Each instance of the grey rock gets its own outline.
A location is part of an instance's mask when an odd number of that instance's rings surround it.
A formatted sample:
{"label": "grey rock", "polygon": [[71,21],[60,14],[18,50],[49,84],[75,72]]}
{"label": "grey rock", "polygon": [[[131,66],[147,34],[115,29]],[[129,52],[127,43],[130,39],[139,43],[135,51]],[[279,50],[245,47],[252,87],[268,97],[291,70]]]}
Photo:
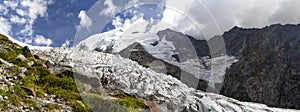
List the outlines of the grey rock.
{"label": "grey rock", "polygon": [[169,63],[161,59],[159,59],[153,56],[146,51],[143,47],[143,46],[138,43],[135,43],[129,46],[125,49],[120,52],[120,55],[125,58],[128,58],[132,60],[137,62],[144,67],[149,68],[159,73],[162,73],[173,76],[174,77],[191,87],[204,91],[206,90],[208,86],[208,82],[204,80],[196,78],[194,75],[185,71],[181,70],[181,68],[175,65]]}
{"label": "grey rock", "polygon": [[10,67],[14,65],[0,58],[0,63],[2,63],[7,66]]}
{"label": "grey rock", "polygon": [[300,109],[300,60],[300,25],[281,25],[277,24],[261,29],[244,29],[236,27],[227,32],[223,35],[226,46],[227,54],[239,57],[239,61],[232,65],[226,72],[224,84],[221,91],[221,94],[244,101],[248,101],[262,103],[272,106],[288,108],[293,108]]}
{"label": "grey rock", "polygon": [[4,96],[3,99],[6,100],[8,99],[8,96]]}
{"label": "grey rock", "polygon": [[9,91],[9,89],[8,85],[3,83],[4,84],[0,84],[0,89],[4,90],[5,91]]}
{"label": "grey rock", "polygon": [[203,38],[199,39],[195,39],[195,38],[188,35],[182,34],[184,33],[174,31],[169,29],[168,29],[157,32],[157,35],[161,41],[164,38],[168,41],[172,42],[176,48],[176,50],[178,53],[180,61],[186,61],[187,59],[191,59],[200,58],[206,56],[211,56],[209,47],[205,39]]}
{"label": "grey rock", "polygon": [[34,63],[35,62],[31,61],[26,64],[30,67],[34,65]]}
{"label": "grey rock", "polygon": [[18,54],[16,58],[17,59],[21,60],[23,62],[29,61],[28,60],[24,55],[20,54]]}
{"label": "grey rock", "polygon": [[32,56],[31,52],[28,46],[26,46],[22,48],[23,54],[26,58],[27,57]]}

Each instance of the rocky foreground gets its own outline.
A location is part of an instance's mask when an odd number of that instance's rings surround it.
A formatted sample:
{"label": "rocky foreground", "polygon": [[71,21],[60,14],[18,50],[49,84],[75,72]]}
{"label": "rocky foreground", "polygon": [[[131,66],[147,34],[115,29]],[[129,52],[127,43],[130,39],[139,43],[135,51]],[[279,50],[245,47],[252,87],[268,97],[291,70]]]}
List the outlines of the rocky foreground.
{"label": "rocky foreground", "polygon": [[[148,104],[149,109],[153,111],[160,111],[164,112],[168,111],[172,112],[177,111],[192,111],[203,112],[210,111],[219,112],[224,111],[229,112],[241,112],[245,111],[250,112],[285,112],[289,111],[292,112],[297,110],[274,108],[261,104],[247,102],[243,102],[217,94],[204,92],[190,88],[175,78],[161,73],[157,73],[150,69],[142,67],[136,62],[123,58],[119,56],[92,51],[80,51],[76,49],[60,48],[56,48],[43,51],[36,50],[35,54],[39,56],[44,57],[51,61],[49,68],[53,72],[68,70],[72,71],[76,80],[78,80],[83,84],[85,89],[102,88],[108,93],[124,92],[124,93],[136,98],[140,98],[147,102],[152,102],[151,105]],[[93,106],[92,110],[97,110],[98,106]],[[82,99],[85,99],[84,95]]]}
{"label": "rocky foreground", "polygon": [[[46,67],[44,60],[39,59],[35,59],[28,48],[29,47],[22,47],[16,44],[11,42],[6,36],[0,35],[0,95],[0,111],[53,111],[71,111],[74,109],[74,105],[69,100],[62,96],[57,96],[60,94],[55,94],[49,90],[59,86],[52,85],[51,87],[46,84],[50,84],[49,79],[56,83],[61,79],[57,77],[50,77],[51,76]],[[65,83],[68,83],[68,80],[65,80]],[[57,80],[52,79],[57,78]]]}

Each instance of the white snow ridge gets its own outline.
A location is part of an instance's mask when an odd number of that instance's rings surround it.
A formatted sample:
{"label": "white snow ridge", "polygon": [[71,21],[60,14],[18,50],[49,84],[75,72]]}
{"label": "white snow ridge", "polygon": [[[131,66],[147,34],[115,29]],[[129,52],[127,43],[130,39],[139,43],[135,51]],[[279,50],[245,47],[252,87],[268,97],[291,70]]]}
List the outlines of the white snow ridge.
{"label": "white snow ridge", "polygon": [[146,99],[152,98],[159,106],[158,106],[161,112],[174,112],[185,111],[208,112],[210,111],[215,112],[293,112],[297,110],[284,109],[268,107],[268,106],[261,104],[247,102],[243,102],[217,94],[204,92],[190,88],[175,78],[168,76],[164,74],[157,73],[150,69],[142,67],[137,63],[128,59],[126,59],[116,55],[109,54],[93,51],[84,50],[80,50],[73,48],[56,48],[43,51],[35,51],[35,54],[40,55],[46,57],[58,65],[62,65],[66,67],[70,67],[76,71],[84,71],[90,77],[94,77],[98,79],[100,84],[100,79],[106,78],[108,81],[107,85],[100,85],[105,86],[111,91],[121,91],[139,98]]}

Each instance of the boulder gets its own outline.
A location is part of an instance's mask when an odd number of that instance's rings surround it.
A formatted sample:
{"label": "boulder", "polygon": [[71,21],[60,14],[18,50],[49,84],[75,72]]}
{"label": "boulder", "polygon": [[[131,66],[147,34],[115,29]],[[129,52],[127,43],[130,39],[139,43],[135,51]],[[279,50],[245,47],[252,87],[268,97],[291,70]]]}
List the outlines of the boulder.
{"label": "boulder", "polygon": [[26,64],[30,67],[34,65],[34,63],[35,62],[31,61]]}
{"label": "boulder", "polygon": [[23,53],[25,57],[29,57],[32,56],[31,52],[28,46],[26,46],[22,48]]}
{"label": "boulder", "polygon": [[20,54],[18,55],[17,55],[16,59],[18,59],[22,61],[23,62],[29,61],[28,60],[24,55]]}

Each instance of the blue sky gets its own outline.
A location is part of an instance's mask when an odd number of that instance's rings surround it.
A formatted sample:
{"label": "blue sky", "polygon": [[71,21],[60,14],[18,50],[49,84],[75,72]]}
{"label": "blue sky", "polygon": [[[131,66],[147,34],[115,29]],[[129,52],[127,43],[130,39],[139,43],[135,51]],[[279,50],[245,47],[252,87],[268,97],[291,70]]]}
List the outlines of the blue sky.
{"label": "blue sky", "polygon": [[[32,45],[48,46],[59,47],[67,41],[71,43],[67,45],[71,45],[76,32],[80,24],[81,19],[79,16],[80,12],[84,12],[82,16],[86,16],[88,12],[87,11],[99,0],[53,0],[49,2],[43,2],[43,1],[32,3],[37,5],[32,7],[27,5],[32,1],[25,2],[21,0],[5,1],[3,4],[3,0],[1,0],[3,12],[0,16],[2,19],[7,21],[10,26],[11,31],[7,34],[18,40],[28,43]],[[137,10],[139,14],[145,13],[143,18],[149,20],[151,15],[155,15],[163,12],[163,10],[149,11],[150,8],[157,9],[157,6],[153,5],[148,5],[138,8],[132,7],[121,12],[116,14],[116,16],[120,17],[124,20],[127,18],[131,19],[134,15],[128,11]],[[102,31],[107,31],[115,28],[110,21]],[[32,10],[45,10],[43,11],[36,11],[32,14],[28,14]],[[25,31],[23,30],[27,27],[31,27]],[[99,33],[103,29],[97,29]],[[28,13],[23,15],[20,13]],[[158,18],[162,18],[161,14]],[[102,5],[106,5],[103,2]],[[17,11],[21,10],[25,12]],[[12,20],[13,17],[16,20]],[[29,21],[33,19],[33,22]],[[85,36],[81,37],[85,39]],[[121,22],[124,23],[124,21]]]}
{"label": "blue sky", "polygon": [[67,38],[67,40],[71,40],[74,36],[76,31],[76,25],[78,25],[80,20],[79,21],[78,15],[81,10],[87,10],[97,1],[95,0],[74,0],[73,2],[70,0],[54,0],[55,3],[48,6],[48,10],[47,11],[48,15],[45,17],[40,18],[36,20],[33,29],[34,30],[36,34],[44,35],[46,37],[51,37],[51,39],[55,42],[51,45],[54,46],[60,46]]}
{"label": "blue sky", "polygon": [[[32,45],[43,46],[51,46],[56,47],[63,46],[70,46],[74,43],[94,34],[113,29],[117,26],[113,22],[120,22],[121,26],[129,19],[131,24],[134,20],[131,18],[141,17],[146,21],[153,21],[146,26],[150,30],[153,26],[167,28],[172,26],[176,30],[196,37],[200,35],[199,30],[206,37],[211,37],[215,35],[219,35],[235,26],[250,28],[256,27],[258,28],[277,23],[286,24],[296,24],[300,23],[300,10],[298,6],[299,0],[225,0],[139,0],[56,0],[0,0],[0,33],[10,36],[18,40]],[[162,22],[169,24],[170,26],[161,25]],[[142,3],[141,7],[135,7]],[[159,4],[163,6],[154,5],[152,4]],[[117,17],[122,19],[117,21]]]}
{"label": "blue sky", "polygon": [[[21,41],[26,41],[25,39],[40,37],[39,41],[35,42],[34,40],[27,40],[28,43],[34,45],[43,45],[60,46],[67,40],[73,40],[76,30],[76,25],[78,25],[80,21],[78,15],[81,10],[87,10],[98,0],[54,0],[50,3],[45,4],[40,2],[36,4],[37,10],[43,9],[43,7],[47,9],[43,12],[39,12],[22,16],[22,14],[18,14],[17,11],[18,10],[28,11],[30,13],[30,10],[35,10],[27,7],[23,6],[21,0],[17,0],[11,3],[6,4],[12,4],[17,3],[16,8],[7,8],[7,14],[0,16],[6,19],[9,19],[13,17],[28,19],[22,23],[22,19],[19,19],[19,23],[13,23],[11,20],[11,31],[9,35]],[[29,26],[30,22],[33,18],[34,19],[31,30],[32,30],[34,34],[28,35],[28,32],[20,33],[27,26]],[[46,40],[50,38],[52,42]],[[38,17],[34,17],[36,14]]]}

